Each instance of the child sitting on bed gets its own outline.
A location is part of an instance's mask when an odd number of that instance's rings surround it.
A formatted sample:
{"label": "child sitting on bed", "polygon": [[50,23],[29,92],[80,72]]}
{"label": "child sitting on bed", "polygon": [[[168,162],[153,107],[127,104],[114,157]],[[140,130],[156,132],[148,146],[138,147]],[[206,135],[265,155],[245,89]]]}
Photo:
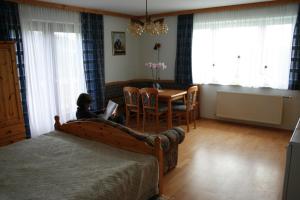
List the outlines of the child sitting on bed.
{"label": "child sitting on bed", "polygon": [[[77,119],[92,118],[98,118],[99,116],[95,113],[90,111],[90,105],[92,101],[92,97],[89,94],[83,93],[81,94],[80,94],[77,100],[77,108],[76,115]],[[115,112],[107,119],[117,123],[124,124],[124,117],[120,115],[116,115],[118,114]],[[100,114],[99,112],[98,114]]]}

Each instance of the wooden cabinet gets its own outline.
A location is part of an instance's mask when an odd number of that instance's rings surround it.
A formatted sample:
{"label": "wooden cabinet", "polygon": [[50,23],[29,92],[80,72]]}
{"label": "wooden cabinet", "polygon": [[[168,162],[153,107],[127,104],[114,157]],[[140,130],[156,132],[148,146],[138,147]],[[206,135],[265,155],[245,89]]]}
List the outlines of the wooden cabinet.
{"label": "wooden cabinet", "polygon": [[14,42],[0,42],[0,146],[6,145],[21,140],[25,138],[25,129],[22,110],[21,103],[19,86],[18,75],[16,64],[16,56]]}

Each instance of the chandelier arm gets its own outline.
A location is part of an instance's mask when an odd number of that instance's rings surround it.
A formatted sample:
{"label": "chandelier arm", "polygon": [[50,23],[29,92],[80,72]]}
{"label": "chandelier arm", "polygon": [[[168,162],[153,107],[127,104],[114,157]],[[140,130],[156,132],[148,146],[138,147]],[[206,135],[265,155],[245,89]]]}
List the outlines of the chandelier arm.
{"label": "chandelier arm", "polygon": [[138,25],[144,26],[144,22],[136,18],[131,18],[131,22],[136,24],[140,24]]}
{"label": "chandelier arm", "polygon": [[163,23],[164,22],[164,18],[159,18],[161,19],[157,19],[152,22],[157,23],[155,22]]}

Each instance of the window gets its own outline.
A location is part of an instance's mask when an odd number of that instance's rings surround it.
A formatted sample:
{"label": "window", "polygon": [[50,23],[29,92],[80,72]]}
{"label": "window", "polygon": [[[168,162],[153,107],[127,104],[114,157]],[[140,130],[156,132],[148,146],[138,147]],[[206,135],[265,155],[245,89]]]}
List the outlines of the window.
{"label": "window", "polygon": [[291,56],[292,39],[294,27],[297,15],[297,5],[287,5],[268,8],[261,8],[249,10],[231,11],[219,13],[198,14],[194,16],[193,44],[192,45],[192,63],[193,79],[195,83],[209,83],[227,85],[238,85],[250,87],[267,87],[283,89],[287,89]]}
{"label": "window", "polygon": [[24,48],[24,57],[26,73],[27,99],[30,127],[32,136],[34,137],[50,131],[54,129],[53,124],[53,117],[58,114],[64,122],[75,118],[76,108],[77,110],[76,101],[79,94],[86,91],[86,87],[83,63],[80,17],[79,13],[30,6],[21,4],[20,7],[20,14]]}

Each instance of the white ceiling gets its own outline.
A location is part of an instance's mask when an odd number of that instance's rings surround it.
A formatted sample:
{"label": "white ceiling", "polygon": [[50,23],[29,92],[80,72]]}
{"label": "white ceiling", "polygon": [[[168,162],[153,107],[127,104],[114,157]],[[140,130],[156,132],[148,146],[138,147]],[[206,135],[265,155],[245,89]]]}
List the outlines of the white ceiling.
{"label": "white ceiling", "polygon": [[[267,1],[269,0],[148,0],[148,8],[149,14],[155,14],[159,13],[177,11],[193,9],[213,7],[250,3]],[[43,1],[70,5],[83,7],[87,8],[100,9],[104,10],[117,12],[137,16],[144,15],[145,11],[145,0],[41,0]]]}

